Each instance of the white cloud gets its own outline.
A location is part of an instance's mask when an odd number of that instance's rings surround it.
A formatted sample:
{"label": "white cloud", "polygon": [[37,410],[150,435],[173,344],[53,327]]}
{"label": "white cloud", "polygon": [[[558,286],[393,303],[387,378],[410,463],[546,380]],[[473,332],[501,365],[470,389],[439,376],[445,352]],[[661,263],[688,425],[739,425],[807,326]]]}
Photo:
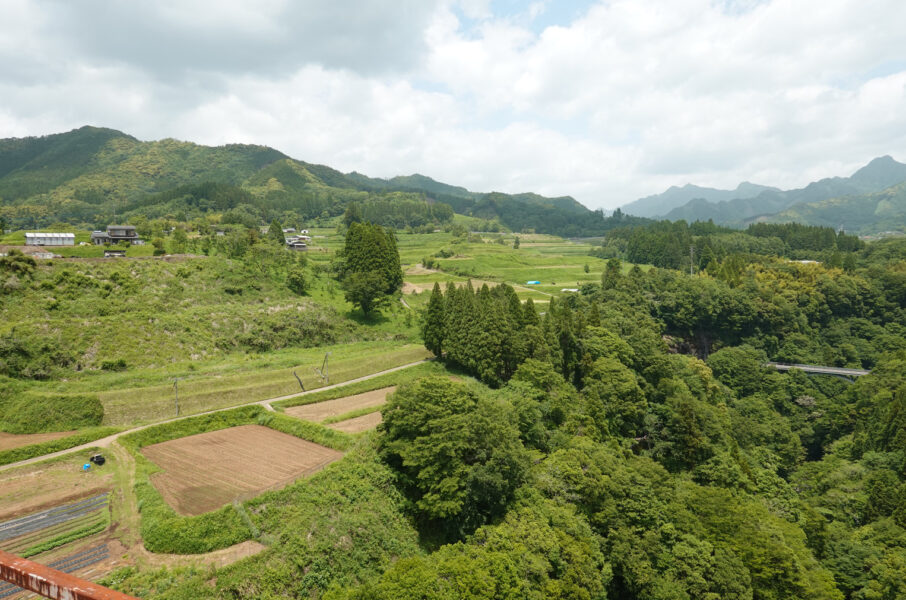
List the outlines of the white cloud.
{"label": "white cloud", "polygon": [[472,189],[573,195],[591,207],[611,207],[686,181],[731,188],[743,179],[790,188],[824,176],[846,174],[881,153],[906,161],[906,66],[906,5],[898,0],[857,3],[841,0],[612,0],[591,5],[575,20],[535,32],[531,24],[557,5],[528,1],[513,15],[493,15],[496,4],[483,0],[384,3],[270,0],[252,6],[239,0],[145,3],[44,0],[7,0],[0,29],[0,136],[52,133],[88,123],[115,127],[146,140],[169,136],[205,143],[264,143],[300,159],[381,177],[417,172]]}

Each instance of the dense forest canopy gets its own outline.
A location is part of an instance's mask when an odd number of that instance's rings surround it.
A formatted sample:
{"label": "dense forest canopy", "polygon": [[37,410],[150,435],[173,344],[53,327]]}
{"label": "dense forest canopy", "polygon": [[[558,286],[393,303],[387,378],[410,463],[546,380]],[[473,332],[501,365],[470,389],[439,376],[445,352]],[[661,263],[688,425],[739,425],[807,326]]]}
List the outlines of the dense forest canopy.
{"label": "dense forest canopy", "polygon": [[764,256],[826,261],[835,266],[853,267],[854,253],[865,246],[858,237],[831,228],[796,224],[755,224],[741,231],[716,225],[712,222],[659,221],[631,227],[622,227],[611,230],[594,254],[603,258],[617,257],[634,263],[649,264],[663,268],[699,271],[709,269],[714,272],[728,256],[736,256],[736,260],[757,260]]}
{"label": "dense forest canopy", "polygon": [[[382,459],[394,470],[419,527],[448,543],[427,556],[396,563],[378,579],[330,598],[812,598],[895,599],[906,593],[906,314],[900,278],[906,266],[906,242],[897,240],[859,249],[853,270],[769,258],[739,265],[734,277],[661,269],[624,271],[614,258],[598,284],[549,304],[542,315],[507,286],[434,289],[425,313],[424,338],[429,349],[492,387],[429,379],[400,390],[392,399],[380,441]],[[818,229],[758,227],[748,235],[781,239],[787,248],[853,251],[858,244]],[[873,368],[873,373],[854,382],[771,371],[766,360]],[[706,228],[695,233],[721,235],[721,229]]]}

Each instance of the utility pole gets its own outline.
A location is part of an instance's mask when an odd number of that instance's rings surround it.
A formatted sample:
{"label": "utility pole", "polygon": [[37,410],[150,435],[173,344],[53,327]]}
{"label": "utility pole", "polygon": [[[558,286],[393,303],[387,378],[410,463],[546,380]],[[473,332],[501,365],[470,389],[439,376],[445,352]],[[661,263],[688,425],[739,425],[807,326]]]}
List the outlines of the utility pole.
{"label": "utility pole", "polygon": [[314,369],[315,371],[321,378],[325,383],[325,385],[329,385],[328,359],[331,353],[332,352],[326,352],[322,365],[320,369],[316,367]]}
{"label": "utility pole", "polygon": [[178,381],[182,378],[176,377],[174,380],[175,403],[176,411],[176,416],[179,416],[180,411],[178,397]]}

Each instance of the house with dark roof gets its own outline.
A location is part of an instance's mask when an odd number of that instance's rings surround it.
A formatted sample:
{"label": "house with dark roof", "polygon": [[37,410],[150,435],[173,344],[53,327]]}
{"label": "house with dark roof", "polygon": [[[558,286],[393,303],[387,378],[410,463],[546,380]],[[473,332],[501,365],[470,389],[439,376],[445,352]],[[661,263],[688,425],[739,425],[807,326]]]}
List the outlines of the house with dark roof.
{"label": "house with dark roof", "polygon": [[91,240],[94,245],[115,244],[124,241],[131,245],[141,245],[145,242],[139,238],[135,227],[128,225],[108,225],[106,232],[100,231],[94,231],[91,235]]}

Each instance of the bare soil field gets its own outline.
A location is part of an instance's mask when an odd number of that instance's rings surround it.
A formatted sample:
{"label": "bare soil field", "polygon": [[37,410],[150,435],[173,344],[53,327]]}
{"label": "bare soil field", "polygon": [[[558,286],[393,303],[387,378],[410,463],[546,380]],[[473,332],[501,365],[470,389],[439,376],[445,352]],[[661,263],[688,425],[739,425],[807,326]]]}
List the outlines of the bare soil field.
{"label": "bare soil field", "polygon": [[375,412],[328,425],[329,428],[346,433],[357,433],[369,430],[374,428],[382,422],[382,416],[380,412]]}
{"label": "bare soil field", "polygon": [[342,453],[259,425],[245,425],[222,430],[199,434],[148,446],[142,449],[143,454],[165,471],[151,476],[152,482],[169,505],[182,515],[196,515],[213,510],[237,498],[247,498],[267,490],[283,486],[303,475],[314,473],[330,463],[342,457]]}
{"label": "bare soil field", "polygon": [[430,274],[439,273],[440,271],[433,269],[429,269],[425,267],[419,262],[417,265],[411,266],[405,270],[405,275],[415,275]]}
{"label": "bare soil field", "polygon": [[112,485],[113,469],[110,463],[102,467],[93,466],[89,472],[81,472],[81,466],[89,457],[78,454],[73,458],[48,464],[37,464],[0,472],[0,521],[4,521],[37,511],[108,491]]}
{"label": "bare soil field", "polygon": [[285,412],[289,415],[300,419],[317,422],[361,409],[379,406],[385,403],[387,395],[396,390],[396,385],[355,395],[306,405],[287,408]]}
{"label": "bare soil field", "polygon": [[28,445],[54,440],[76,433],[76,431],[68,431],[66,432],[40,433],[36,434],[13,434],[0,432],[0,451],[3,451]]}

